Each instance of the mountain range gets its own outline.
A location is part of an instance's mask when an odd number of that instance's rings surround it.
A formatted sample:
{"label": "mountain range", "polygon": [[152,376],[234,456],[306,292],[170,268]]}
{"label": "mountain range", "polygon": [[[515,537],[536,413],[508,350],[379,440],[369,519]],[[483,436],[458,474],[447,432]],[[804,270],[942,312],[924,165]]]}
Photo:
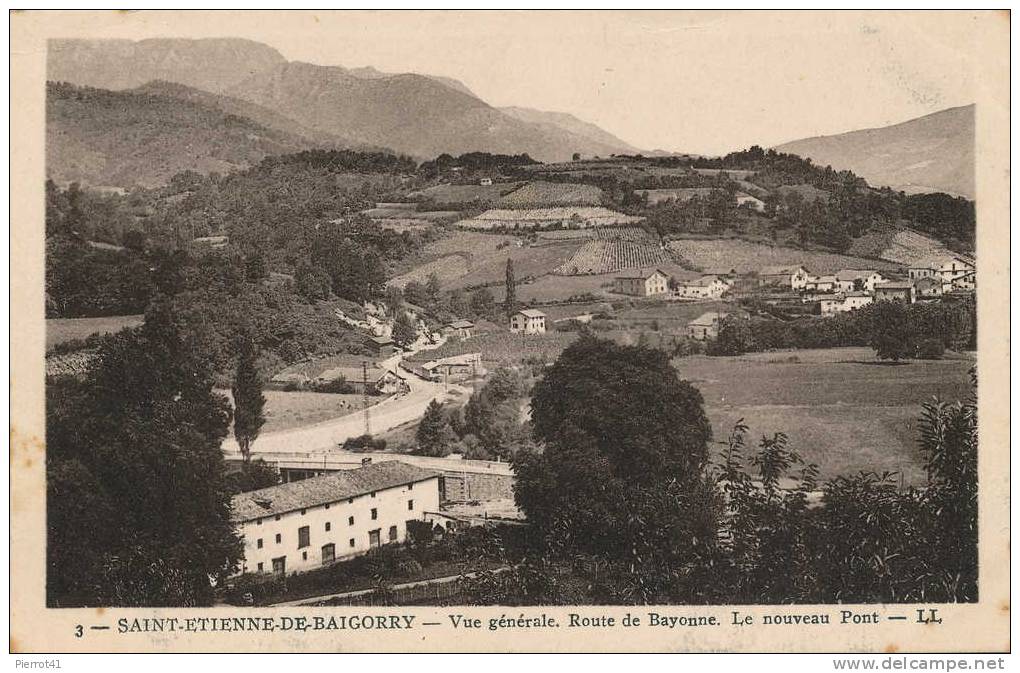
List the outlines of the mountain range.
{"label": "mountain range", "polygon": [[[463,83],[446,77],[411,73],[389,74],[370,67],[348,68],[287,61],[278,51],[264,44],[241,39],[158,39],[150,40],[54,40],[50,44],[46,79],[135,96],[121,99],[130,109],[113,113],[107,100],[95,94],[74,99],[50,100],[48,119],[55,127],[48,139],[69,138],[73,147],[49,151],[51,176],[75,174],[80,180],[102,184],[130,179],[138,165],[124,165],[110,147],[82,148],[83,138],[107,135],[111,121],[149,128],[153,114],[168,114],[168,100],[180,100],[181,114],[173,116],[172,133],[187,138],[186,119],[202,120],[213,125],[196,130],[189,149],[199,170],[222,163],[222,145],[229,138],[236,141],[236,130],[208,117],[242,118],[268,131],[284,134],[271,140],[283,144],[361,148],[385,148],[421,159],[473,151],[528,154],[542,161],[566,160],[574,153],[591,156],[633,152],[636,148],[603,130],[569,115],[516,108],[497,109],[476,96]],[[230,158],[255,157],[266,146],[264,132]],[[144,149],[131,144],[132,134],[126,134],[118,151],[136,155]],[[137,184],[166,172],[150,169]],[[201,147],[199,137],[220,149]],[[73,170],[60,162],[73,159]],[[162,133],[161,146],[172,142]],[[199,106],[208,112],[196,117]]]}
{"label": "mountain range", "polygon": [[836,135],[809,138],[778,145],[775,150],[810,158],[817,165],[830,165],[835,169],[848,169],[867,180],[872,186],[887,186],[910,193],[943,192],[973,199],[975,194],[975,105],[967,105],[948,109],[891,126],[854,131]]}

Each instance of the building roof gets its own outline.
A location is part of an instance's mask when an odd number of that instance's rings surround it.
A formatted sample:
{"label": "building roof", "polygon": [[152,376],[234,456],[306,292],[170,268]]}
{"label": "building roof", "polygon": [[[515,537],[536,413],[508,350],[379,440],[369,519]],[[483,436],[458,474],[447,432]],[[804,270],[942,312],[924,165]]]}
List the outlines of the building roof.
{"label": "building roof", "polygon": [[878,272],[872,269],[845,269],[838,271],[835,275],[835,279],[842,281],[850,281],[860,279],[865,279]]}
{"label": "building roof", "polygon": [[919,288],[922,286],[930,286],[941,287],[942,281],[938,279],[931,277],[924,277],[926,278],[921,278],[914,281],[914,286]]}
{"label": "building roof", "polygon": [[456,329],[469,329],[474,327],[474,323],[468,320],[462,319],[458,319],[460,320],[455,320],[449,323],[449,327]]}
{"label": "building roof", "polygon": [[837,281],[837,277],[834,275],[825,275],[813,278],[808,281],[810,283],[834,283]]}
{"label": "building roof", "polygon": [[799,265],[791,266],[771,266],[765,267],[760,271],[760,275],[782,275],[793,274],[804,267]]}
{"label": "building roof", "polygon": [[658,273],[667,277],[670,275],[655,267],[650,267],[652,268],[639,269],[623,272],[615,278],[624,279],[633,279],[646,280],[656,273]]}
{"label": "building roof", "polygon": [[529,318],[545,317],[546,314],[536,309],[522,309],[517,311],[517,313]]}
{"label": "building roof", "polygon": [[375,336],[371,337],[371,341],[379,345],[389,345],[394,343],[392,338],[385,336]]}
{"label": "building roof", "polygon": [[235,495],[231,502],[232,511],[231,518],[233,522],[243,522],[343,500],[440,476],[439,472],[421,468],[398,461],[385,461],[349,470],[343,470],[330,474],[287,483]]}
{"label": "building roof", "polygon": [[914,287],[912,283],[908,281],[890,281],[883,283],[875,284],[875,290],[908,290]]}
{"label": "building roof", "polygon": [[872,296],[868,293],[863,291],[855,291],[853,292],[849,292],[845,295],[847,298],[854,297],[868,297]]}
{"label": "building roof", "polygon": [[680,283],[681,286],[688,286],[707,287],[717,281],[722,282],[728,285],[730,283],[716,275],[705,275],[696,279]]}
{"label": "building roof", "polygon": [[716,322],[724,319],[729,314],[716,312],[707,312],[688,323],[688,326],[713,326]]}

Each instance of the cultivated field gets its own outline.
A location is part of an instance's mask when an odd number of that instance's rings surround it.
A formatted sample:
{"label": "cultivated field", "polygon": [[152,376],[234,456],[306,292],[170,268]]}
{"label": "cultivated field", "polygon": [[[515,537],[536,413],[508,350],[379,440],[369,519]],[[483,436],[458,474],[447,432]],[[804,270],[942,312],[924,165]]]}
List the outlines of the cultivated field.
{"label": "cultivated field", "polygon": [[763,267],[777,265],[802,265],[814,274],[832,273],[842,269],[862,269],[869,268],[884,271],[896,270],[900,265],[890,262],[838,254],[767,245],[738,239],[679,239],[668,242],[667,247],[693,265],[700,268],[720,267],[733,268],[739,273],[758,271]]}
{"label": "cultivated field", "polygon": [[142,324],[144,316],[140,315],[129,315],[94,318],[54,318],[46,320],[46,346],[47,350],[61,343],[73,340],[84,339],[94,334],[103,334],[116,332],[128,327],[135,327]]}
{"label": "cultivated field", "polygon": [[[363,396],[355,395],[309,392],[287,392],[267,389],[264,393],[266,400],[265,412],[266,420],[261,433],[267,433],[309,425],[346,415],[363,408]],[[230,400],[230,390],[218,390]],[[377,403],[381,398],[370,398],[370,403]]]}
{"label": "cultivated field", "polygon": [[438,204],[444,204],[462,206],[493,204],[506,194],[517,189],[524,183],[520,182],[509,182],[507,183],[496,183],[492,185],[469,184],[465,185],[447,184],[430,187],[417,194]]}
{"label": "cultivated field", "polygon": [[946,247],[931,237],[909,230],[888,230],[883,232],[872,232],[856,240],[851,247],[851,252],[873,256],[908,266],[927,261],[931,259],[953,254]]}
{"label": "cultivated field", "polygon": [[483,230],[499,229],[568,228],[607,227],[637,223],[643,218],[622,214],[603,207],[577,206],[569,207],[520,209],[491,209],[473,218],[457,221],[456,226],[468,229]]}
{"label": "cultivated field", "polygon": [[526,184],[502,197],[497,204],[500,208],[523,209],[574,206],[599,206],[602,202],[602,191],[597,187],[585,184],[558,183],[539,181],[534,181]]}
{"label": "cultivated field", "polygon": [[659,240],[656,235],[638,227],[613,227],[611,228],[598,228],[576,229],[556,230],[537,232],[538,239],[553,241],[583,239],[621,240],[655,242]]}
{"label": "cultivated field", "polygon": [[625,269],[632,269],[667,264],[672,262],[670,255],[656,243],[651,243],[623,240],[612,240],[599,239],[588,241],[567,260],[557,268],[554,273],[562,275],[586,275],[612,273]]}
{"label": "cultivated field", "polygon": [[750,428],[749,439],[756,443],[762,435],[783,432],[789,436],[791,444],[807,461],[819,464],[823,478],[865,470],[902,472],[905,484],[920,484],[923,480],[923,460],[917,447],[917,421],[922,403],[937,394],[950,401],[964,398],[969,392],[969,368],[975,363],[971,356],[951,354],[942,361],[918,361],[894,366],[877,360],[868,347],[759,353],[736,357],[693,356],[673,361],[679,372],[702,392],[717,442],[724,442],[734,423],[742,418]]}

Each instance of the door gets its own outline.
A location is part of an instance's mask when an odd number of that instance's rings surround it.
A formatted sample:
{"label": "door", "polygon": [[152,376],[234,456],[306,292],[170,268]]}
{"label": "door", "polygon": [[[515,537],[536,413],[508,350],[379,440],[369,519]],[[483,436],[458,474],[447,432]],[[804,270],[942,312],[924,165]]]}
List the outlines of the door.
{"label": "door", "polygon": [[335,560],[335,545],[332,543],[322,546],[321,551],[322,564],[325,565],[331,563]]}
{"label": "door", "polygon": [[380,537],[381,529],[376,529],[369,532],[369,543],[370,547],[380,547]]}
{"label": "door", "polygon": [[273,572],[276,574],[285,574],[286,570],[286,556],[272,559]]}

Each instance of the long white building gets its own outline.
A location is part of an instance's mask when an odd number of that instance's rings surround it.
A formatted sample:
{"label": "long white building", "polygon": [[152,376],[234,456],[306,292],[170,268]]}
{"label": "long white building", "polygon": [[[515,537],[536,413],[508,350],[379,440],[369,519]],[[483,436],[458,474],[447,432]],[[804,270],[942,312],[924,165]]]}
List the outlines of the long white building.
{"label": "long white building", "polygon": [[407,522],[422,519],[425,511],[437,512],[440,504],[440,473],[397,461],[387,461],[235,495],[232,501],[232,519],[244,541],[244,555],[241,572],[268,573],[285,573],[314,569],[386,544],[404,542],[407,537]]}

